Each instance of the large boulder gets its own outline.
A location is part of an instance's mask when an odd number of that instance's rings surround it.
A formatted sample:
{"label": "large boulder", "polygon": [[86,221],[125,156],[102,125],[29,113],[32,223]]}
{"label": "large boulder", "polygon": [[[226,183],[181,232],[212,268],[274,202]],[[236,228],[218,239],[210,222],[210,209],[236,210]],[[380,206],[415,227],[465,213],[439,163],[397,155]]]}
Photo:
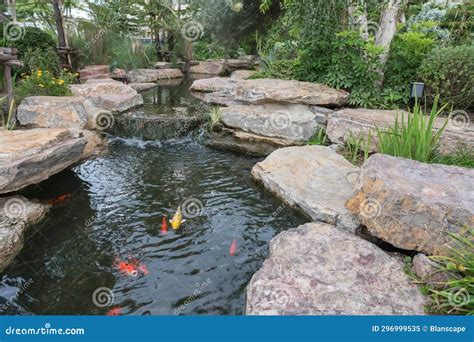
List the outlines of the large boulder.
{"label": "large boulder", "polygon": [[85,98],[72,96],[72,97],[35,96],[34,96],[25,98],[18,107],[17,118],[22,126],[40,127],[47,128],[73,127],[78,128],[86,128],[88,121],[88,114],[84,105]]}
{"label": "large boulder", "polygon": [[297,142],[307,142],[320,128],[324,128],[331,111],[327,109],[303,105],[296,105],[267,104],[263,105],[231,105],[221,110],[222,114],[221,120],[224,125],[246,132],[255,134],[266,137],[280,138]]}
{"label": "large boulder", "polygon": [[215,60],[211,61],[207,61],[199,62],[199,64],[190,67],[189,69],[189,73],[194,74],[220,75],[224,75],[226,72],[226,66],[224,62],[224,60]]}
{"label": "large boulder", "polygon": [[7,193],[19,190],[33,184],[37,184],[84,159],[91,157],[100,151],[103,146],[103,140],[97,133],[86,131],[57,128],[58,129],[50,129],[43,128],[39,129],[8,131],[0,131],[0,193]]}
{"label": "large boulder", "polygon": [[211,96],[204,97],[205,102],[210,102],[217,97],[220,98],[225,98],[232,101],[239,101],[245,104],[256,104],[273,103],[277,102],[284,103],[301,104],[328,107],[339,107],[346,103],[349,96],[347,92],[341,90],[337,90],[321,84],[289,80],[267,79],[253,79],[241,80],[228,78],[218,79],[210,79],[196,80],[191,87],[192,92],[216,93]]}
{"label": "large boulder", "polygon": [[360,222],[356,215],[351,214],[344,206],[353,193],[353,186],[359,173],[359,169],[328,147],[316,146],[304,146],[302,147],[290,147],[277,150],[261,163],[256,164],[252,171],[252,176],[263,184],[266,188],[291,206],[298,208],[313,220],[332,224],[339,228],[346,229],[354,233],[359,226]]}
{"label": "large boulder", "polygon": [[[367,138],[370,130],[373,142],[371,146],[371,151],[377,151],[377,144],[378,140],[376,127],[383,130],[390,126],[394,126],[397,116],[401,121],[402,116],[408,117],[408,113],[404,111],[388,110],[354,109],[345,108],[334,113],[329,120],[327,130],[327,135],[332,142],[338,144],[343,144],[347,143],[351,136]],[[444,154],[449,154],[456,151],[461,143],[474,148],[474,124],[465,125],[465,127],[458,127],[449,123],[441,137],[440,152]],[[442,128],[448,118],[438,118],[434,124],[435,129]]]}
{"label": "large boulder", "polygon": [[136,90],[138,92],[145,91],[156,87],[159,85],[156,83],[129,83],[128,85],[132,88]]}
{"label": "large boulder", "polygon": [[110,71],[110,67],[107,65],[88,65],[90,66],[86,66],[78,71],[81,81],[86,82],[87,80],[94,79],[101,79],[110,78],[111,76]]}
{"label": "large boulder", "polygon": [[243,80],[252,78],[257,72],[256,70],[238,70],[234,72],[233,72],[230,77],[234,80]]}
{"label": "large boulder", "polygon": [[404,271],[404,265],[402,261],[389,255],[375,245],[352,234],[338,229],[330,225],[318,223],[310,223],[282,233],[273,239],[270,244],[270,255],[261,268],[253,277],[247,288],[246,315],[423,315],[425,302],[416,285],[410,281]]}
{"label": "large boulder", "polygon": [[465,168],[440,165],[432,165],[405,159],[378,154],[373,156],[363,165],[360,177],[355,189],[355,193],[347,204],[347,208],[353,213],[358,215],[371,234],[401,249],[418,251],[430,255],[447,253],[446,246],[451,240],[448,236],[448,232],[463,234],[463,224],[474,228],[474,170]]}
{"label": "large boulder", "polygon": [[183,78],[183,73],[178,69],[133,69],[128,74],[128,79],[130,83],[150,83],[155,82],[159,80],[173,79],[178,78]]}
{"label": "large boulder", "polygon": [[143,98],[138,92],[129,86],[120,82],[109,79],[92,81],[92,80],[84,84],[76,85],[71,85],[70,87],[74,95],[84,97],[94,106],[107,110],[115,112],[122,112],[132,108],[143,104]]}
{"label": "large boulder", "polygon": [[49,205],[29,200],[21,196],[13,197],[0,197],[0,272],[2,272],[14,258],[23,247],[24,235],[28,227],[41,221],[49,210]]}

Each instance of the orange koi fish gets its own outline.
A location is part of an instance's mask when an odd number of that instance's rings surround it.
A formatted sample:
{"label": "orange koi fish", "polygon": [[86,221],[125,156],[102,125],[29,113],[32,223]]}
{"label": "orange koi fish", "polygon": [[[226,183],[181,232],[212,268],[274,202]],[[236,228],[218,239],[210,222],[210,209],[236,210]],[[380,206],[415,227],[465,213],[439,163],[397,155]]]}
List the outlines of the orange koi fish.
{"label": "orange koi fish", "polygon": [[117,257],[115,261],[115,265],[119,270],[119,271],[126,275],[130,276],[135,277],[138,275],[138,272],[135,266],[134,266],[130,263],[128,263],[118,258]]}
{"label": "orange koi fish", "polygon": [[229,251],[230,256],[234,256],[236,254],[237,248],[237,240],[233,240],[233,241],[230,246]]}
{"label": "orange koi fish", "polygon": [[168,227],[167,222],[167,218],[168,217],[164,216],[162,221],[161,232],[161,233],[165,235],[166,234],[167,234]]}
{"label": "orange koi fish", "polygon": [[71,194],[67,193],[68,194],[64,194],[52,199],[48,200],[47,203],[54,206],[61,204],[67,201],[71,196]]}

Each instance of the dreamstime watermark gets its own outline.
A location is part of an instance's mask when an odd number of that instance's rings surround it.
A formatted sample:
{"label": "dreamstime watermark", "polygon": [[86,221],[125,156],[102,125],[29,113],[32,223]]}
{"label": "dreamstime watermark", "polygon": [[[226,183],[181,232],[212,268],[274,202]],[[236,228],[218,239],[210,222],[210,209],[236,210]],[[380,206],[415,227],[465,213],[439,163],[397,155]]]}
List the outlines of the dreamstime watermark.
{"label": "dreamstime watermark", "polygon": [[8,335],[85,335],[85,329],[81,328],[53,328],[50,323],[44,323],[44,327],[36,328],[17,328],[10,326],[5,329],[5,334]]}
{"label": "dreamstime watermark", "polygon": [[467,289],[463,288],[457,288],[451,290],[448,295],[448,301],[451,306],[456,307],[462,307],[468,304],[471,300],[470,295]]}
{"label": "dreamstime watermark", "polygon": [[290,303],[291,297],[288,291],[284,289],[280,288],[279,288],[272,290],[270,296],[272,301],[273,301],[281,307],[285,307],[286,306]]}
{"label": "dreamstime watermark", "polygon": [[379,24],[373,21],[368,21],[367,26],[367,31],[369,35],[377,37],[377,36],[379,32],[380,28]]}
{"label": "dreamstime watermark", "polygon": [[182,311],[186,309],[186,307],[199,297],[211,284],[212,283],[211,279],[208,278],[206,281],[200,284],[198,283],[194,286],[196,287],[191,296],[187,297],[183,304],[174,310],[174,314],[176,315],[180,315]]}
{"label": "dreamstime watermark", "polygon": [[22,294],[34,283],[34,280],[30,278],[29,280],[22,284],[22,285],[19,289],[15,294],[16,295],[11,296],[8,301],[0,306],[0,311],[4,311],[9,307],[14,304],[14,303],[19,297]]}
{"label": "dreamstime watermark", "polygon": [[21,199],[17,197],[16,197],[8,199],[5,203],[4,202],[3,211],[6,217],[14,220],[24,218],[26,217],[27,208],[26,207],[26,203]]}
{"label": "dreamstime watermark", "polygon": [[286,203],[282,203],[271,215],[270,217],[266,219],[263,223],[266,225],[270,224],[273,220],[277,217],[287,208],[287,204]]}
{"label": "dreamstime watermark", "polygon": [[277,130],[282,131],[287,129],[291,127],[292,123],[292,119],[290,114],[288,112],[284,111],[275,111],[271,116],[269,122],[270,126]]}
{"label": "dreamstime watermark", "polygon": [[114,303],[114,295],[113,291],[109,288],[105,287],[99,287],[93,292],[92,297],[92,301],[95,306],[99,308],[104,308],[110,306]]}
{"label": "dreamstime watermark", "polygon": [[182,26],[181,30],[181,34],[184,39],[191,42],[195,42],[200,39],[203,35],[204,34],[204,30],[203,26],[199,22],[193,21],[189,21]]}
{"label": "dreamstime watermark", "polygon": [[181,202],[180,207],[182,213],[184,217],[190,219],[195,218],[201,216],[204,212],[204,204],[199,199],[193,198],[186,198]]}
{"label": "dreamstime watermark", "polygon": [[94,120],[95,128],[96,128],[102,131],[105,131],[112,128],[113,127],[115,123],[115,119],[114,115],[110,112],[106,111],[101,111],[94,115]]}
{"label": "dreamstime watermark", "polygon": [[3,22],[3,33],[5,38],[10,41],[17,41],[21,39],[25,36],[26,31],[24,26],[21,23],[13,21],[8,20],[3,14],[0,18],[0,21]]}
{"label": "dreamstime watermark", "polygon": [[374,219],[380,216],[382,211],[382,207],[379,201],[375,199],[369,198],[360,203],[359,210],[361,216],[367,219]]}
{"label": "dreamstime watermark", "polygon": [[449,126],[454,129],[458,129],[461,130],[466,128],[470,125],[471,121],[470,115],[465,111],[461,110],[456,110],[449,114]]}

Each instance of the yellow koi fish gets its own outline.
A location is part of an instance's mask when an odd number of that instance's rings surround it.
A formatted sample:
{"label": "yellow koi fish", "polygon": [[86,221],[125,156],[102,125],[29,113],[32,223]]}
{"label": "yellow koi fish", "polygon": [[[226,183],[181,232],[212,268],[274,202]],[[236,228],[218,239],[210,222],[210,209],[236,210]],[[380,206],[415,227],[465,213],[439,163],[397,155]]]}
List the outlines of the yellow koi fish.
{"label": "yellow koi fish", "polygon": [[186,220],[183,220],[183,217],[180,206],[178,208],[172,219],[170,222],[174,230],[178,230],[180,227]]}

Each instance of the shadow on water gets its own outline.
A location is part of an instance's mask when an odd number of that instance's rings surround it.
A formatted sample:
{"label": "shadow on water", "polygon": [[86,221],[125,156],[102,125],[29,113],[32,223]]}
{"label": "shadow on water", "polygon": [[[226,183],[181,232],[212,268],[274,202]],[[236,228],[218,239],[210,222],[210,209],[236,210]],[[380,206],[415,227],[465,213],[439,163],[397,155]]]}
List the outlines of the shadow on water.
{"label": "shadow on water", "polygon": [[[45,221],[30,229],[23,251],[3,273],[0,289],[0,308],[3,314],[68,314],[103,315],[113,308],[125,315],[221,314],[239,315],[244,313],[244,291],[247,284],[267,256],[269,240],[280,232],[305,222],[305,218],[287,207],[251,180],[250,170],[258,160],[250,157],[209,149],[188,138],[157,142],[111,136],[109,150],[105,155],[57,175],[24,193],[29,197],[46,200],[67,193],[73,194],[68,201],[53,208]],[[163,111],[166,106],[174,107],[183,105],[183,101],[195,101],[187,95],[187,86],[175,88],[183,92],[181,97],[169,86],[147,92],[145,96],[147,104],[143,110]],[[161,233],[162,219],[173,215],[180,203],[186,208],[187,220],[178,231],[169,230],[166,235]],[[133,277],[120,271],[114,263],[117,257],[123,260],[137,259],[148,270]],[[230,247],[234,240],[238,243],[235,255],[231,255]]]}

